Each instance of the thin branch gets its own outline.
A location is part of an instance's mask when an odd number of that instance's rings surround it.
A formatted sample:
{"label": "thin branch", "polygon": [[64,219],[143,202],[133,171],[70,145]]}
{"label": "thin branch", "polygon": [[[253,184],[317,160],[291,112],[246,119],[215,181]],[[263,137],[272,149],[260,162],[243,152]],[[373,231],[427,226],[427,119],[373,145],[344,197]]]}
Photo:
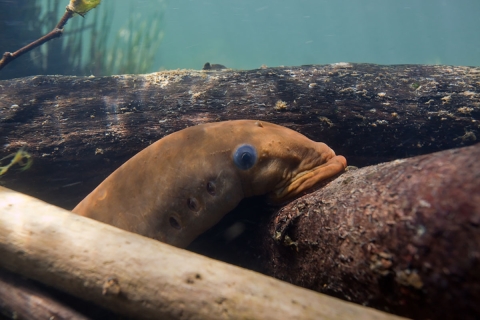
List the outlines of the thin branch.
{"label": "thin branch", "polygon": [[53,30],[44,36],[18,50],[13,53],[9,52],[5,52],[0,62],[0,70],[12,61],[35,48],[52,39],[60,37],[63,33],[63,28],[69,19],[73,16],[74,12],[67,7],[66,11],[62,18]]}

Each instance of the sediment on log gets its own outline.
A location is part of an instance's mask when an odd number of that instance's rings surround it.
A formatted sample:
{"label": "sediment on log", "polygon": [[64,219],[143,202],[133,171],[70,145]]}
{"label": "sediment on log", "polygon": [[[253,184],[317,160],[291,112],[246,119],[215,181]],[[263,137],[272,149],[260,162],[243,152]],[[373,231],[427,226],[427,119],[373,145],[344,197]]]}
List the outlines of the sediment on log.
{"label": "sediment on log", "polygon": [[120,314],[139,319],[286,319],[399,319],[399,317],[330,297],[259,274],[220,262],[80,216],[0,186],[0,266],[82,298],[92,301]]}
{"label": "sediment on log", "polygon": [[27,147],[34,157],[34,165],[27,173],[2,175],[1,184],[69,209],[73,207],[109,174],[131,156],[163,136],[186,127],[206,122],[244,118],[264,120],[289,127],[306,135],[313,140],[325,142],[339,154],[346,156],[350,164],[360,166],[472,144],[480,137],[480,68],[466,67],[411,65],[385,66],[366,64],[339,63],[330,65],[272,68],[243,71],[230,70],[212,71],[179,70],[140,75],[95,77],[39,76],[0,81],[0,143],[2,156],[15,152],[22,146]]}
{"label": "sediment on log", "polygon": [[365,305],[372,306],[417,319],[477,319],[480,315],[480,200],[480,143],[472,146],[377,165],[347,172],[323,188],[302,197],[281,208],[259,232],[263,234],[264,250],[268,253],[264,259],[268,274],[294,284]]}

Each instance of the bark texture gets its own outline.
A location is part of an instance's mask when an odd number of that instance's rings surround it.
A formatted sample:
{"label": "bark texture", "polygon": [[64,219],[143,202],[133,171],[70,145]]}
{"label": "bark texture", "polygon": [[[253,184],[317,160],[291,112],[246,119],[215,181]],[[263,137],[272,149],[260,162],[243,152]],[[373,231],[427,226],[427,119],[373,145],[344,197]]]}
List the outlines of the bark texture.
{"label": "bark texture", "polygon": [[0,81],[0,151],[6,155],[25,145],[35,158],[34,166],[26,173],[1,176],[4,185],[66,208],[71,208],[118,166],[139,151],[163,136],[191,125],[214,121],[237,119],[260,119],[289,127],[302,133],[314,140],[325,142],[339,154],[346,156],[350,163],[360,166],[472,144],[480,137],[480,68],[466,67],[411,65],[385,66],[366,64],[337,63],[339,64],[262,69],[245,71],[225,70],[203,71],[185,70],[160,72],[146,75],[129,75],[97,78],[91,77],[39,76]]}
{"label": "bark texture", "polygon": [[77,215],[62,209],[5,188],[0,189],[0,266],[37,280],[135,319],[275,319],[401,319],[395,316],[307,290],[257,273],[220,262]]}
{"label": "bark texture", "polygon": [[480,200],[480,144],[377,165],[347,172],[323,188],[296,200],[279,210],[261,232],[265,232],[264,241],[268,255],[264,260],[269,274],[297,285],[366,305],[372,306],[417,319],[477,319],[480,315]]}
{"label": "bark texture", "polygon": [[78,320],[86,320],[90,319],[58,301],[43,290],[37,287],[28,281],[4,270],[0,270],[0,316],[2,315],[8,319],[30,320],[39,319]]}

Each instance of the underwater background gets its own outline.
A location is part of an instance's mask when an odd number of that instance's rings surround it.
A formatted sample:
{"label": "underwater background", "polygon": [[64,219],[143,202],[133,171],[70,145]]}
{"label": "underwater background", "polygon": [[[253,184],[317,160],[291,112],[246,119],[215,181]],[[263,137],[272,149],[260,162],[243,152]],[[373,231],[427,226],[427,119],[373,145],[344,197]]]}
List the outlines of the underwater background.
{"label": "underwater background", "polygon": [[[269,220],[279,211],[261,198],[248,198],[218,224],[195,240],[187,249],[213,258],[265,273],[267,262],[280,266],[268,253],[274,240],[287,252],[285,281],[291,275],[306,275],[288,260],[289,254],[305,248],[307,263],[316,249],[320,261],[334,262],[318,272],[319,291],[359,303],[410,316],[426,312],[418,297],[430,303],[428,312],[448,318],[448,312],[463,319],[462,314],[478,309],[478,243],[479,211],[474,211],[478,171],[478,156],[463,156],[473,161],[430,162],[429,153],[468,146],[448,153],[472,151],[480,136],[480,69],[462,66],[480,66],[480,0],[107,0],[102,3],[83,17],[77,15],[68,21],[62,37],[48,42],[13,61],[0,71],[0,80],[37,75],[73,75],[89,77],[33,77],[0,82],[0,146],[0,184],[70,210],[115,169],[136,153],[156,140],[181,129],[206,122],[245,118],[277,123],[301,132],[313,140],[325,142],[360,170],[349,173],[351,178],[366,166],[391,161],[395,167],[384,175],[395,187],[400,179],[411,179],[399,165],[409,157],[425,155],[422,166],[412,165],[411,170],[424,171],[425,177],[413,175],[411,191],[412,205],[401,204],[404,211],[391,211],[395,218],[379,220],[386,231],[353,243],[364,252],[374,252],[371,256],[345,255],[332,244],[350,241],[344,234],[343,221],[353,224],[373,216],[375,204],[346,206],[343,218],[332,214],[324,248],[314,239],[299,246],[295,237],[276,240],[277,229],[291,233],[290,222],[295,223],[306,207],[314,208],[333,196],[319,197],[319,202],[300,202],[288,219]],[[0,0],[0,54],[17,50],[52,30],[64,13],[69,0]],[[391,199],[401,199],[405,193],[371,191],[353,187],[348,176],[341,184],[350,187],[350,194],[380,194],[375,201],[390,204]],[[234,71],[208,72],[176,69],[201,69],[206,62],[224,65]],[[425,230],[432,233],[432,244],[410,241],[425,234]],[[323,286],[332,282],[332,275],[338,275],[339,285]],[[426,281],[420,284],[428,295],[419,296],[419,278]],[[447,65],[443,66],[395,66],[402,64]],[[134,74],[138,76],[100,77],[114,74]],[[439,188],[449,192],[422,195]],[[395,271],[392,266],[400,260],[406,262]],[[439,179],[427,184],[427,173]],[[370,184],[371,175],[356,180]],[[349,216],[355,206],[360,218]],[[163,73],[140,75],[157,71],[174,69]],[[423,261],[417,258],[417,252],[425,253]],[[384,238],[387,245],[376,253]],[[397,239],[402,234],[407,246]],[[435,300],[444,293],[447,300]],[[455,174],[457,168],[466,178]],[[370,286],[378,295],[371,295]],[[354,263],[366,269],[356,269]]]}
{"label": "underwater background", "polygon": [[[128,73],[144,73],[167,69],[186,68],[201,69],[205,62],[218,63],[234,69],[253,69],[265,65],[271,67],[285,65],[324,64],[339,62],[360,62],[384,64],[436,64],[480,66],[480,1],[476,0],[402,0],[294,0],[139,0],[103,0],[100,6],[88,13],[85,18],[75,17],[66,24],[64,36],[36,49],[8,66],[0,75],[2,79],[38,74],[104,75]],[[67,0],[0,0],[0,52],[14,51],[51,30],[63,15]]]}

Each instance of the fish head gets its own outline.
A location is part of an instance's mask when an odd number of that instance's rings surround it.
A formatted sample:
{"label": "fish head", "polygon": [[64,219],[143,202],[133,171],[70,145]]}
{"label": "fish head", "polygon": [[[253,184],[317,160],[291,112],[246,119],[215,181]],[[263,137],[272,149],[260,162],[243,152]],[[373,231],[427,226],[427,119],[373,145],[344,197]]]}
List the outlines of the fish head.
{"label": "fish head", "polygon": [[302,193],[320,182],[344,171],[346,164],[346,159],[342,156],[337,156],[333,150],[324,143],[316,142],[297,132],[287,128],[269,123],[256,121],[253,125],[250,134],[246,134],[244,140],[236,146],[232,152],[232,161],[240,172],[239,174],[242,182],[245,196],[268,194],[270,202],[281,203]]}

